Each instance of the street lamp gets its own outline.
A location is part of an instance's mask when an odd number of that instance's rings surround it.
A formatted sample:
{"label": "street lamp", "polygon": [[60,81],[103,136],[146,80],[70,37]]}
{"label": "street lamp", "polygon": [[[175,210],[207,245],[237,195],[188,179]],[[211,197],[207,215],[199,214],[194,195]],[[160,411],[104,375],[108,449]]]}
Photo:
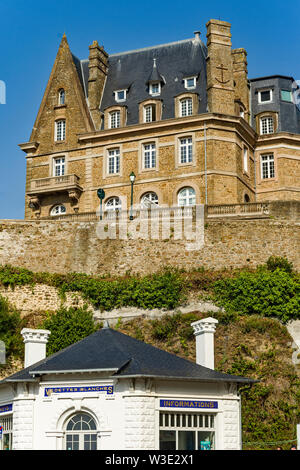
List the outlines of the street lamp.
{"label": "street lamp", "polygon": [[135,172],[131,172],[130,176],[131,188],[131,199],[130,216],[130,220],[133,220],[133,185],[135,181],[136,177],[134,173]]}

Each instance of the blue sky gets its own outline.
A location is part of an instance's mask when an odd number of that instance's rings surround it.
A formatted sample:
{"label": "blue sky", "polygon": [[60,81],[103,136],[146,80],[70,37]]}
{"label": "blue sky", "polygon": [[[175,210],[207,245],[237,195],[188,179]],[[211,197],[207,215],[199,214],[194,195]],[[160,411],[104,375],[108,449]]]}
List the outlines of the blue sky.
{"label": "blue sky", "polygon": [[19,219],[24,217],[25,155],[18,147],[19,143],[27,142],[52,68],[62,35],[66,33],[72,52],[81,59],[88,58],[88,47],[96,38],[108,53],[113,53],[190,38],[196,29],[202,32],[202,40],[206,40],[206,22],[212,18],[228,21],[232,24],[232,42],[234,48],[243,47],[247,50],[249,78],[266,75],[279,74],[292,76],[296,79],[300,79],[299,14],[296,8],[300,2],[289,3],[286,7],[281,1],[263,2],[254,1],[250,2],[215,0],[210,2],[174,0],[163,0],[159,2],[143,2],[135,0],[116,0],[109,2],[90,0],[85,2],[76,0],[42,0],[0,0],[0,80],[5,81],[7,94],[5,105],[0,104],[0,135],[1,139],[0,156],[1,181],[0,192],[0,219]]}

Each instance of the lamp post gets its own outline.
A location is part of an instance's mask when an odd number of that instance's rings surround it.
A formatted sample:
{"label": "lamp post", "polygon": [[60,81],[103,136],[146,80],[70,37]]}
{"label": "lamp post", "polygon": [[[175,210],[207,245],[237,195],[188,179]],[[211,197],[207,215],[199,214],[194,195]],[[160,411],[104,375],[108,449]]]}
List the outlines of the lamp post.
{"label": "lamp post", "polygon": [[131,172],[130,176],[131,188],[131,198],[130,215],[130,220],[133,220],[133,187],[135,180],[136,176],[135,176],[134,172]]}

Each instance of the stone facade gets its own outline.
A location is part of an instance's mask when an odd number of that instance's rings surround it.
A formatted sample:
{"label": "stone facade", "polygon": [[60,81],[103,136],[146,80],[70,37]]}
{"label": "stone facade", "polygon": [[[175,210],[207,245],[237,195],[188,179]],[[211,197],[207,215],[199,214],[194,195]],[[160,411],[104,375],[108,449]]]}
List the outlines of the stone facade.
{"label": "stone facade", "polygon": [[204,245],[200,247],[193,245],[183,237],[175,237],[171,229],[165,238],[160,230],[157,238],[131,238],[131,234],[136,230],[135,221],[129,222],[125,239],[111,238],[103,239],[98,237],[99,222],[95,221],[87,222],[57,221],[2,221],[0,225],[0,264],[9,264],[26,268],[38,272],[42,271],[63,273],[74,272],[82,272],[101,275],[109,273],[116,276],[130,272],[144,274],[157,272],[164,266],[173,266],[190,270],[201,267],[213,269],[252,267],[265,263],[269,256],[286,256],[294,265],[295,269],[300,269],[299,202],[289,203],[283,201],[269,204],[269,214],[262,218],[254,215],[250,218],[218,216],[211,218],[207,216],[204,222]]}
{"label": "stone facade", "polygon": [[[156,193],[159,206],[173,206],[179,203],[179,191],[187,187],[194,190],[196,204],[229,204],[273,200],[296,200],[300,197],[299,176],[300,134],[283,132],[274,125],[274,135],[259,136],[251,126],[253,118],[250,112],[250,94],[247,73],[247,52],[243,49],[231,49],[230,23],[211,19],[207,24],[207,50],[197,34],[192,44],[206,50],[206,71],[200,71],[200,80],[203,74],[207,77],[205,95],[207,102],[206,113],[201,107],[205,99],[194,90],[185,90],[173,97],[174,117],[165,119],[163,115],[166,104],[160,97],[150,97],[135,104],[139,122],[128,125],[129,117],[127,103],[117,102],[101,111],[101,100],[109,78],[110,57],[95,40],[90,47],[90,55],[88,61],[80,61],[72,55],[65,35],[62,40],[29,142],[20,145],[27,155],[25,219],[33,219],[53,216],[53,207],[63,206],[66,214],[78,214],[96,211],[100,205],[96,190],[100,187],[105,190],[104,206],[110,198],[119,198],[122,202],[122,209],[127,209],[131,202],[131,187],[129,176],[133,170],[136,174],[132,203],[139,205],[143,196],[149,192]],[[263,178],[260,156],[265,153],[275,155],[275,173]],[[192,143],[192,162],[180,163],[180,143],[182,138],[190,138]],[[156,162],[151,168],[144,168],[144,146],[148,144],[155,144]],[[108,152],[118,149],[121,166],[112,175],[108,170]],[[192,115],[181,117],[179,111],[181,101],[186,98],[192,98]],[[155,118],[150,122],[144,122],[144,107],[151,104],[156,109]],[[56,125],[61,121],[65,122],[65,136],[58,140],[56,134]],[[119,112],[119,127],[111,129],[110,118],[112,112]],[[57,176],[55,172],[54,161],[64,158],[64,170]],[[58,102],[59,93],[63,88],[65,95],[63,103]]]}

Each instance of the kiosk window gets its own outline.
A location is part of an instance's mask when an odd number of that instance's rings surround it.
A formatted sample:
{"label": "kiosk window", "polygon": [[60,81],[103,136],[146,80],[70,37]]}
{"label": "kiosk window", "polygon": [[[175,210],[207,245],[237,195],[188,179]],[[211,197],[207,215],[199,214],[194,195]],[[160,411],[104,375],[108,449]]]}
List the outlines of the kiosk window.
{"label": "kiosk window", "polygon": [[215,446],[215,414],[182,413],[162,412],[160,414],[160,450],[213,450]]}

